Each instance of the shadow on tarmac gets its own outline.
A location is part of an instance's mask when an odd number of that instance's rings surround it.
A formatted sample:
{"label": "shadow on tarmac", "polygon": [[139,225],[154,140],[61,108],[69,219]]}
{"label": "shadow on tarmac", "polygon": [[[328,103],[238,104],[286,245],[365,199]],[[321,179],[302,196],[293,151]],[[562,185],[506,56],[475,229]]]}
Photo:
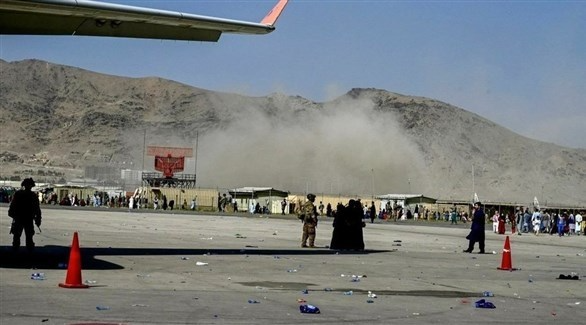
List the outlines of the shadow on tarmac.
{"label": "shadow on tarmac", "polygon": [[[360,255],[391,252],[397,250],[374,250],[352,251],[340,251],[321,248],[277,249],[262,249],[253,246],[240,249],[202,249],[180,248],[123,248],[101,247],[84,247],[80,249],[82,268],[90,270],[109,270],[124,269],[125,266],[98,259],[97,256],[180,256],[184,257],[208,254],[213,255],[272,255],[276,256],[291,255],[320,255],[353,254]],[[23,246],[19,252],[13,252],[11,246],[2,246],[0,250],[0,268],[45,269],[66,269],[69,258],[70,246],[44,246],[36,247],[34,253],[28,253]]]}

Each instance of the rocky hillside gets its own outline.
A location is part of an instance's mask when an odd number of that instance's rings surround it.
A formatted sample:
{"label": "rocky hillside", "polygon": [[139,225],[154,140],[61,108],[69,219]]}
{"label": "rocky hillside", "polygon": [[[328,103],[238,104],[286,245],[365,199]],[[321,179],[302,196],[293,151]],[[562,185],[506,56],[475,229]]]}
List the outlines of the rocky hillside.
{"label": "rocky hillside", "polygon": [[82,175],[84,166],[113,166],[152,170],[152,157],[144,156],[144,144],[194,147],[198,157],[187,161],[187,172],[197,171],[199,186],[226,188],[245,186],[268,186],[302,192],[353,194],[419,193],[445,199],[469,199],[475,191],[482,200],[528,203],[536,196],[545,204],[586,204],[586,150],[567,148],[526,138],[466,110],[427,98],[406,96],[378,89],[354,89],[332,102],[316,103],[303,98],[278,94],[257,98],[205,90],[154,77],[136,79],[106,75],[41,61],[28,60],[16,62],[0,61],[1,131],[0,146],[1,178],[21,174],[62,175],[65,179]]}

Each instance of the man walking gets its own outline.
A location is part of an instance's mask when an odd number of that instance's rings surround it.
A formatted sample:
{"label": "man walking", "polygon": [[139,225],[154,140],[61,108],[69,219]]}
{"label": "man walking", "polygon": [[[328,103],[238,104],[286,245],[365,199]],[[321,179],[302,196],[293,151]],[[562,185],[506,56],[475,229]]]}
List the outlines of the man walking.
{"label": "man walking", "polygon": [[480,254],[485,254],[485,214],[483,210],[480,202],[474,202],[474,210],[470,234],[466,237],[469,241],[469,245],[467,249],[462,252],[472,253],[475,243],[478,242],[479,244]]}

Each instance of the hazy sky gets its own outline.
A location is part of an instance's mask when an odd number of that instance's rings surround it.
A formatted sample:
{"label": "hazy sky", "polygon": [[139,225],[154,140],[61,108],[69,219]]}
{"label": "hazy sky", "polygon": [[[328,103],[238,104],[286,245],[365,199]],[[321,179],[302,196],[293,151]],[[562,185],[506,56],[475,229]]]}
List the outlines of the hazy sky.
{"label": "hazy sky", "polygon": [[[527,137],[576,148],[586,148],[586,1],[383,1],[367,1],[291,0],[272,34],[259,36],[223,35],[219,43],[80,37],[0,36],[0,58],[10,61],[34,58],[114,75],[135,77],[158,76],[206,89],[261,96],[276,92],[304,97],[316,101],[326,101],[355,88],[373,87],[403,94],[434,98],[471,111]],[[278,0],[258,1],[130,1],[110,0],[112,2],[242,20],[260,21]]]}

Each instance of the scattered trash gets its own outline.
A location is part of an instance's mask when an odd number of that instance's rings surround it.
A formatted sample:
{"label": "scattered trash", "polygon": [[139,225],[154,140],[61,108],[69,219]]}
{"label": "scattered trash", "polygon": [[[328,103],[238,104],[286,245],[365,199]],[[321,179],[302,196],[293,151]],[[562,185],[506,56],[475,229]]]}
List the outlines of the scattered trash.
{"label": "scattered trash", "polygon": [[351,283],[352,282],[360,282],[360,280],[362,277],[363,276],[356,275],[352,275]]}
{"label": "scattered trash", "polygon": [[240,235],[242,234],[236,234],[235,237],[238,238],[244,239],[248,237],[245,236]]}
{"label": "scattered trash", "polygon": [[374,300],[369,299],[368,298],[367,303],[374,303]]}
{"label": "scattered trash", "polygon": [[529,275],[528,282],[530,283],[534,282],[533,277],[532,275]]}
{"label": "scattered trash", "polygon": [[494,294],[492,292],[488,291],[484,291],[483,294],[484,297],[494,297]]}
{"label": "scattered trash", "polygon": [[94,280],[85,280],[84,283],[87,284],[95,284],[98,282]]}
{"label": "scattered trash", "polygon": [[569,303],[566,305],[571,306],[575,306],[576,304],[576,306],[581,304],[581,302],[577,301],[579,302]]}
{"label": "scattered trash", "polygon": [[287,272],[290,273],[296,273],[297,271],[297,269],[288,269]]}
{"label": "scattered trash", "polygon": [[149,305],[141,304],[133,304],[130,306],[135,307],[149,307]]}
{"label": "scattered trash", "polygon": [[42,319],[42,322],[46,322],[50,320],[49,319]]}
{"label": "scattered trash", "polygon": [[319,314],[320,312],[319,308],[315,306],[307,304],[305,304],[299,306],[300,312],[302,313]]}
{"label": "scattered trash", "polygon": [[403,241],[401,240],[395,240],[392,242],[400,243]]}
{"label": "scattered trash", "polygon": [[413,313],[412,314],[412,315],[417,316],[421,315],[420,314],[420,313],[415,312]]}
{"label": "scattered trash", "polygon": [[325,290],[323,291],[329,292],[333,291],[333,289],[328,287],[323,289]]}
{"label": "scattered trash", "polygon": [[209,264],[209,263],[197,261],[196,264],[198,266],[205,266]]}
{"label": "scattered trash", "polygon": [[296,300],[298,301],[296,302],[300,303],[304,303],[308,302],[304,299],[300,298]]}
{"label": "scattered trash", "polygon": [[303,294],[308,294],[308,290],[306,289],[305,289],[300,292]]}
{"label": "scattered trash", "polygon": [[189,260],[189,257],[181,257],[181,260]]}
{"label": "scattered trash", "polygon": [[273,236],[279,235],[278,234],[278,233],[276,230],[273,234]]}
{"label": "scattered trash", "polygon": [[45,280],[45,274],[43,273],[32,273],[31,275],[31,279],[34,280]]}
{"label": "scattered trash", "polygon": [[558,278],[556,279],[567,280],[580,280],[578,275],[568,275],[560,274]]}
{"label": "scattered trash", "polygon": [[137,277],[150,277],[150,275],[148,274],[145,275],[141,274],[137,274]]}
{"label": "scattered trash", "polygon": [[248,301],[249,304],[259,304],[260,302],[261,301],[250,299]]}
{"label": "scattered trash", "polygon": [[353,291],[351,290],[349,291],[344,292],[344,295],[353,295]]}
{"label": "scattered trash", "polygon": [[475,302],[475,303],[476,308],[480,308],[493,309],[497,307],[491,302],[489,301],[484,300],[486,299],[482,299],[480,300]]}
{"label": "scattered trash", "polygon": [[377,295],[373,293],[370,291],[368,291],[368,297],[371,298],[377,298]]}
{"label": "scattered trash", "polygon": [[258,248],[258,246],[254,245],[247,245],[244,247],[249,248]]}
{"label": "scattered trash", "polygon": [[96,309],[99,311],[108,310],[112,309],[108,306],[96,306]]}

